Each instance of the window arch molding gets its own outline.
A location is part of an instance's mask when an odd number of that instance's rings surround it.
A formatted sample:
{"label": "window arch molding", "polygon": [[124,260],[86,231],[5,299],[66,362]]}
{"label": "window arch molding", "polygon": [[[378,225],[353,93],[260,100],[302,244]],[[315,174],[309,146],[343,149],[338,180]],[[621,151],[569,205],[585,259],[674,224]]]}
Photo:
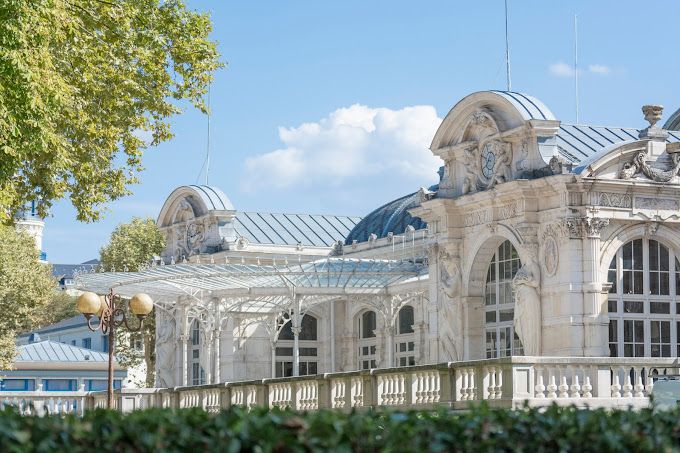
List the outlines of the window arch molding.
{"label": "window arch molding", "polygon": [[615,230],[608,238],[602,241],[599,265],[600,282],[607,282],[607,277],[610,263],[613,258],[621,247],[632,240],[644,238],[656,240],[670,249],[676,250],[680,255],[680,234],[677,232],[660,224],[654,234],[649,234],[649,225],[654,222],[647,222],[623,227]]}
{"label": "window arch molding", "polygon": [[380,362],[380,357],[382,353],[379,340],[381,340],[380,330],[383,326],[383,322],[382,317],[376,308],[369,306],[364,306],[355,312],[353,319],[356,356],[356,363],[357,369],[367,369],[376,368]]}
{"label": "window arch molding", "polygon": [[488,266],[498,249],[506,240],[510,242],[517,252],[522,263],[531,261],[531,258],[515,230],[506,225],[499,224],[498,227],[504,227],[504,230],[510,233],[505,235],[488,233],[480,235],[478,239],[472,244],[470,258],[463,261],[469,263],[462,269],[462,295],[483,297]]}

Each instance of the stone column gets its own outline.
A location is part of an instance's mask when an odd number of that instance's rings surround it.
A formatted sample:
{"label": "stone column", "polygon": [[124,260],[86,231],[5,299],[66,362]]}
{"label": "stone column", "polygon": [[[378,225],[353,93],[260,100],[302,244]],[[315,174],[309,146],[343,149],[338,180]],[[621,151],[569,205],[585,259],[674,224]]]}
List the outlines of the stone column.
{"label": "stone column", "polygon": [[188,386],[188,376],[189,352],[189,343],[191,340],[190,336],[186,335],[181,335],[180,340],[182,348],[181,349],[182,358],[181,363],[182,365],[181,370],[181,386]]}
{"label": "stone column", "polygon": [[291,329],[294,337],[293,360],[293,376],[299,376],[299,365],[300,361],[299,348],[299,335],[301,331],[301,324],[302,316],[300,312],[301,311],[300,296],[294,296],[295,306],[293,313],[291,317]]}
{"label": "stone column", "polygon": [[221,378],[221,373],[220,369],[221,365],[220,352],[220,345],[222,333],[221,329],[216,329],[214,332],[214,383],[219,383]]}
{"label": "stone column", "polygon": [[608,317],[607,306],[602,297],[603,286],[600,280],[599,264],[600,260],[600,231],[609,224],[609,220],[600,218],[583,218],[582,222],[584,238],[583,243],[583,267],[584,273],[583,294],[584,349],[582,353],[586,356],[608,356]]}
{"label": "stone column", "polygon": [[206,378],[205,383],[212,383],[212,365],[213,361],[212,352],[213,340],[214,340],[212,331],[207,331],[209,332],[205,332],[204,337],[206,341],[204,342],[205,346],[206,354],[205,360],[204,362],[206,366]]}

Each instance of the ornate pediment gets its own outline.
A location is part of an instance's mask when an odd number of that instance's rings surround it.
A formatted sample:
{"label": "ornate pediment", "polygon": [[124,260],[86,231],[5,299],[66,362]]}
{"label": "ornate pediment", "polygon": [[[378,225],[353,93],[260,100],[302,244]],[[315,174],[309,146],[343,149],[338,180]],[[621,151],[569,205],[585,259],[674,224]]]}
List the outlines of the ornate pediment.
{"label": "ornate pediment", "polygon": [[464,164],[466,172],[462,188],[462,193],[465,194],[479,190],[486,190],[491,188],[497,184],[509,181],[512,177],[512,149],[511,144],[496,139],[483,142],[479,142],[477,145],[465,150],[464,155]]}

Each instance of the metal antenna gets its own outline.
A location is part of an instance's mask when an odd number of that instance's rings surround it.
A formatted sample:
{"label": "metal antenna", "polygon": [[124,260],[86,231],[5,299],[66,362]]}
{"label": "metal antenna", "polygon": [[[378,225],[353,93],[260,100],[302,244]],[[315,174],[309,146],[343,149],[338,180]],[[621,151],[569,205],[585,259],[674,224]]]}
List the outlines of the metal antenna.
{"label": "metal antenna", "polygon": [[578,81],[579,77],[578,62],[578,37],[577,16],[578,15],[574,14],[574,69],[575,91],[575,104],[576,124],[579,124],[579,86]]}
{"label": "metal antenna", "polygon": [[507,91],[511,91],[511,81],[510,58],[509,48],[508,27],[508,2],[509,1],[505,0],[505,29],[506,61],[506,71],[507,87]]}
{"label": "metal antenna", "polygon": [[210,84],[208,87],[208,104],[207,133],[207,138],[206,161],[205,185],[209,185],[210,156],[210,143],[211,121],[210,98]]}

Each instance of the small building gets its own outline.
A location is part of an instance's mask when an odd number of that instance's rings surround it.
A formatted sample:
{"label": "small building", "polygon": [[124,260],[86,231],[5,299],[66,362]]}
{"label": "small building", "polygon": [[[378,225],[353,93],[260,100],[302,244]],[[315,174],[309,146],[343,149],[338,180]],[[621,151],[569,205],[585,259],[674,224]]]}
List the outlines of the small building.
{"label": "small building", "polygon": [[[14,369],[0,372],[0,391],[75,391],[79,390],[92,391],[106,390],[107,386],[108,366],[108,354],[68,344],[47,340],[17,346],[17,356],[14,362]],[[114,362],[114,388],[121,388],[122,382],[126,380],[127,371]]]}

